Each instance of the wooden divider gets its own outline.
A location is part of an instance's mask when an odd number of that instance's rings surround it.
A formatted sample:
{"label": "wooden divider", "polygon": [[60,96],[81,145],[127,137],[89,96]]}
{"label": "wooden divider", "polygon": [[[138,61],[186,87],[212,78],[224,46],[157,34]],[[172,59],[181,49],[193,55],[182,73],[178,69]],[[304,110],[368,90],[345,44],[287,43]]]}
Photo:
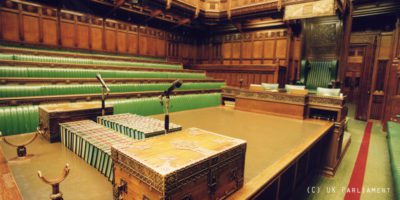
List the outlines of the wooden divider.
{"label": "wooden divider", "polygon": [[187,51],[191,46],[195,45],[195,40],[175,32],[169,32],[161,30],[109,19],[103,21],[103,18],[82,13],[74,12],[66,10],[58,10],[55,8],[29,2],[16,0],[6,0],[0,10],[0,40],[10,42],[21,44],[29,44],[68,49],[76,49],[128,54],[151,57],[169,57],[175,61],[183,61],[192,60],[195,55],[195,51]]}
{"label": "wooden divider", "polygon": [[286,80],[286,67],[280,66],[277,64],[235,64],[199,64],[190,68],[196,70],[201,70],[206,71],[206,75],[217,79],[225,79],[228,86],[240,86],[240,79],[244,80],[243,81],[242,87],[247,87],[251,84],[272,83],[279,83],[282,87]]}

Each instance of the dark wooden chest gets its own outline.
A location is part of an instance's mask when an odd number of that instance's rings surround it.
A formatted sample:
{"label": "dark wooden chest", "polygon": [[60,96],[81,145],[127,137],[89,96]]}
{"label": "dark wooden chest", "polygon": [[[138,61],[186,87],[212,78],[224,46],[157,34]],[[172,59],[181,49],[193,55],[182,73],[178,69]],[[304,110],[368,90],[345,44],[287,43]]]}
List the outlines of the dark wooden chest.
{"label": "dark wooden chest", "polygon": [[[59,123],[88,119],[96,121],[97,116],[101,116],[101,104],[97,102],[93,102],[85,103],[77,103],[61,104],[47,105],[39,106],[39,125],[44,137],[52,143],[55,142],[60,142],[60,132]],[[106,106],[106,115],[113,114],[113,106]]]}
{"label": "dark wooden chest", "polygon": [[243,181],[246,146],[246,142],[242,140],[228,137],[195,128],[191,128],[172,134],[159,136],[136,142],[130,145],[113,146],[111,152],[114,165],[114,199],[168,199],[166,200],[175,199],[179,200],[186,199],[207,199],[211,200],[218,199],[224,199],[239,189],[243,186]]}

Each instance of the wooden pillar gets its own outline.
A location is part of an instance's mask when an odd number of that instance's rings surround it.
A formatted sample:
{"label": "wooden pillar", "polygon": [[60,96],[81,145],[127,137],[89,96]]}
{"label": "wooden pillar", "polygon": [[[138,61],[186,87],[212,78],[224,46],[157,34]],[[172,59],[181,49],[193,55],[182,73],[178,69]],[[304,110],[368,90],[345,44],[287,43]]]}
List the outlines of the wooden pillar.
{"label": "wooden pillar", "polygon": [[18,4],[18,19],[19,25],[18,23],[19,29],[18,28],[19,32],[19,40],[22,42],[24,42],[24,32],[23,17],[23,11],[22,4]]}
{"label": "wooden pillar", "polygon": [[62,46],[61,30],[61,8],[59,7],[56,12],[57,14],[57,29],[56,27],[57,31],[57,44],[60,49]]}
{"label": "wooden pillar", "polygon": [[39,36],[39,43],[42,44],[44,40],[44,36],[43,31],[44,31],[43,26],[43,7],[38,7],[38,18],[39,16],[38,22],[39,28],[38,26]]}

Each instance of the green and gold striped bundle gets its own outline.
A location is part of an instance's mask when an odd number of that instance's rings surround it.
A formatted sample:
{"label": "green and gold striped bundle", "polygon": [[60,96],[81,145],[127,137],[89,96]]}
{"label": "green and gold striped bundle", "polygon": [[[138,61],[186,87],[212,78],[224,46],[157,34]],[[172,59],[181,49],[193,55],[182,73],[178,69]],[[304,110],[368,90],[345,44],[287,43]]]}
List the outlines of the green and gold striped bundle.
{"label": "green and gold striped bundle", "polygon": [[87,162],[89,164],[94,167],[100,172],[107,177],[109,181],[113,181],[113,175],[111,153],[111,146],[119,144],[128,144],[134,141],[130,138],[120,134],[116,134],[116,132],[92,121],[88,120],[82,120],[84,121],[69,122],[60,124],[61,136],[61,141],[65,146]]}
{"label": "green and gold striped bundle", "polygon": [[[147,138],[165,133],[164,128],[164,121],[149,117],[140,116],[135,114],[126,113],[124,114],[111,115],[105,116],[101,116],[97,118],[98,123],[99,123],[118,132],[138,140]],[[170,126],[170,132],[182,130],[182,126],[170,123],[169,128]]]}

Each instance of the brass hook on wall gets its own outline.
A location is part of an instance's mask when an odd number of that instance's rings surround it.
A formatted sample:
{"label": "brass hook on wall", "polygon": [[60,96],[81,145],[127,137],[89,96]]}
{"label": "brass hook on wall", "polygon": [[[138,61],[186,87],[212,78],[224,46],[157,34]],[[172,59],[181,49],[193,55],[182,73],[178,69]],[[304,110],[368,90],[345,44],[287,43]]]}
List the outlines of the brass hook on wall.
{"label": "brass hook on wall", "polygon": [[62,195],[63,197],[63,195],[59,188],[59,184],[63,181],[65,180],[65,179],[68,175],[70,171],[69,165],[68,162],[65,166],[61,176],[58,178],[50,180],[43,176],[41,171],[40,170],[36,173],[38,173],[38,176],[43,182],[52,186],[52,194],[50,195],[50,199],[53,200],[63,200]]}

